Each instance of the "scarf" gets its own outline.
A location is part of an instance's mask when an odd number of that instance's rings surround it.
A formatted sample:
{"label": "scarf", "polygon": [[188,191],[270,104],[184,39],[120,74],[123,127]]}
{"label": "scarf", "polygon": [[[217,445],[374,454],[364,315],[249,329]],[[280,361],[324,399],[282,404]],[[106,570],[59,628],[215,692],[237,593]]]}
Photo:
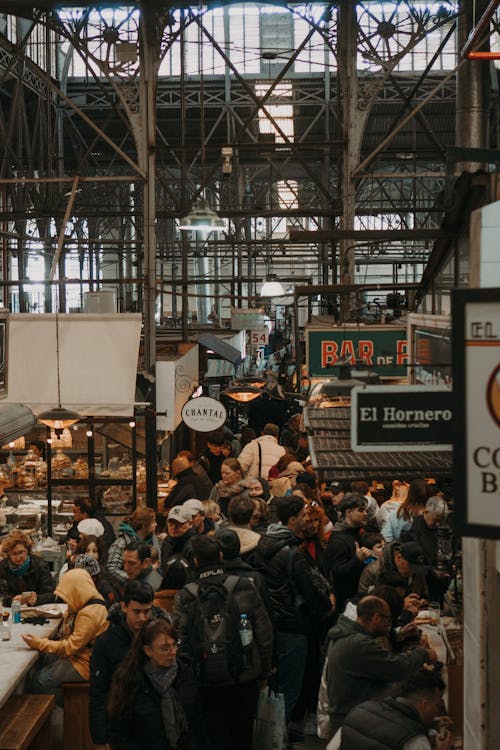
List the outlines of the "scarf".
{"label": "scarf", "polygon": [[241,493],[244,488],[242,486],[239,482],[228,486],[221,481],[217,483],[218,494],[220,498],[228,498]]}
{"label": "scarf", "polygon": [[13,575],[20,577],[24,577],[28,572],[31,560],[30,555],[28,555],[26,559],[20,566],[15,566],[9,559],[9,568]]}
{"label": "scarf", "polygon": [[145,663],[144,671],[156,692],[161,696],[161,704],[162,718],[167,739],[169,746],[175,750],[178,746],[181,738],[187,730],[187,722],[184,711],[178,700],[173,684],[178,674],[178,665],[176,661],[171,668],[164,668],[154,665],[152,661],[148,659]]}

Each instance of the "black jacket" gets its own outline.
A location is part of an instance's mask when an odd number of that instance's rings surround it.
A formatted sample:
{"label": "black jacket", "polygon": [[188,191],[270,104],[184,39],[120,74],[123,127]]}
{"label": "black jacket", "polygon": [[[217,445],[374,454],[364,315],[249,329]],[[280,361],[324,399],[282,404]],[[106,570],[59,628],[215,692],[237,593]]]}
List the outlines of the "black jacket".
{"label": "black jacket", "polygon": [[387,698],[383,701],[369,701],[362,703],[349,712],[342,726],[342,741],[339,750],[401,750],[410,739],[422,735],[427,735],[427,731],[416,709],[408,702],[402,699]]}
{"label": "black jacket", "polygon": [[336,612],[342,612],[348,600],[357,593],[359,579],[363,570],[363,562],[356,556],[356,545],[359,541],[360,528],[351,527],[342,522],[338,522],[334,527],[323,557],[324,572],[331,584],[336,598]]}
{"label": "black jacket", "polygon": [[350,710],[363,701],[387,695],[392,683],[397,683],[417,672],[428,659],[427,651],[418,647],[405,654],[396,654],[381,646],[374,635],[366,631],[359,622],[351,620],[341,614],[337,624],[328,633],[329,643],[327,657],[328,661],[327,676],[328,696],[331,730],[335,733]]}
{"label": "black jacket", "polygon": [[[254,680],[266,678],[270,671],[273,643],[273,631],[272,624],[262,599],[258,593],[255,586],[250,580],[240,577],[233,594],[235,604],[240,614],[245,613],[251,625],[253,633],[251,666],[247,667],[239,677],[239,683],[247,683]],[[180,654],[192,662],[195,656],[192,646],[193,618],[196,602],[195,597],[184,587],[177,594],[174,600],[173,615],[174,622],[181,643]],[[227,575],[222,565],[206,566],[196,570],[197,577],[196,581],[202,587],[204,581],[216,583],[223,583]]]}
{"label": "black jacket", "polygon": [[[161,708],[161,696],[153,687],[146,675],[142,672],[140,676],[138,692],[134,695],[132,714],[110,717],[109,726],[109,742],[113,750],[171,750],[165,733]],[[193,725],[199,720],[198,687],[192,669],[181,661],[178,661],[179,671],[173,686],[177,694],[178,699],[185,713],[189,729],[180,739],[176,750],[191,750],[197,746],[192,736],[197,734],[195,726],[193,731]]]}
{"label": "black jacket", "polygon": [[53,602],[55,598],[54,592],[55,582],[50,571],[48,564],[44,559],[34,554],[31,554],[29,567],[25,575],[21,577],[14,574],[10,568],[9,562],[9,558],[0,561],[0,580],[5,580],[7,584],[7,595],[3,600],[4,605],[10,606],[13,597],[27,591],[34,591],[37,595],[37,605]]}
{"label": "black jacket", "polygon": [[277,631],[293,633],[310,634],[314,620],[319,614],[323,614],[330,609],[330,602],[327,590],[317,586],[312,558],[297,549],[302,540],[298,538],[288,529],[280,524],[271,524],[268,529],[268,533],[260,539],[257,549],[257,553],[260,564],[259,570],[264,574],[270,597],[274,625]]}
{"label": "black jacket", "polygon": [[203,469],[204,469],[213,485],[214,485],[221,480],[221,467],[222,463],[225,459],[225,457],[222,453],[218,455],[213,454],[208,448],[202,452],[199,458],[199,463]]}
{"label": "black jacket", "polygon": [[425,522],[423,514],[415,518],[410,529],[402,533],[400,542],[405,542],[410,541],[418,543],[422,550],[425,564],[431,566],[435,566],[437,562],[437,528],[429,528]]}
{"label": "black jacket", "polygon": [[177,483],[166,499],[165,507],[170,508],[177,505],[182,505],[187,499],[197,499],[201,500],[208,499],[208,495],[205,496],[204,483],[202,478],[195,472],[193,468],[189,467],[177,474],[175,478]]}
{"label": "black jacket", "polygon": [[255,587],[262,598],[268,614],[272,617],[272,613],[271,604],[267,587],[264,576],[250,565],[243,561],[241,557],[237,557],[229,560],[224,560],[224,571],[229,575],[234,575],[246,578],[252,581]]}
{"label": "black jacket", "polygon": [[[125,616],[121,608],[121,604],[117,603],[111,607],[108,614],[109,628],[95,640],[90,660],[89,717],[90,730],[93,742],[97,744],[104,744],[108,741],[107,719],[105,706],[113,675],[115,671],[127,654],[134,638],[134,634],[127,626]],[[163,609],[153,606],[152,619],[166,619],[170,622],[170,617]]]}
{"label": "black jacket", "polygon": [[161,551],[162,571],[164,575],[167,562],[173,558],[183,558],[193,568],[192,542],[197,537],[197,533],[194,528],[190,528],[187,532],[180,537],[175,538],[167,536],[162,544]]}

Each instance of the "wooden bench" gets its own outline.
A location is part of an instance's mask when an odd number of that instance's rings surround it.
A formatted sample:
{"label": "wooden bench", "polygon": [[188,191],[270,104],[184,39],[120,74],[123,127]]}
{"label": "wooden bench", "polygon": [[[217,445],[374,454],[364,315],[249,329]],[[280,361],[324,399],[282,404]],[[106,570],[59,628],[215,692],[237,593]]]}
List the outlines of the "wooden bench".
{"label": "wooden bench", "polygon": [[11,696],[0,710],[0,750],[52,750],[51,715],[55,705],[55,699],[53,695],[20,694]]}
{"label": "wooden bench", "polygon": [[64,750],[92,750],[96,747],[92,741],[89,726],[89,702],[88,698],[89,682],[78,682],[76,683],[65,683],[62,685],[63,693],[64,714],[63,719],[63,744]]}

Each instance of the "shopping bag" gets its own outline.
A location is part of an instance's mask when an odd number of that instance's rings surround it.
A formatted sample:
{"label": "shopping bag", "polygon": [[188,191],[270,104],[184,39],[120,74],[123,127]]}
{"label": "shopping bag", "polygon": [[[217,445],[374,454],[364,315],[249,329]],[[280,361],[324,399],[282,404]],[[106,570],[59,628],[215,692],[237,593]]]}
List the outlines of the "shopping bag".
{"label": "shopping bag", "polygon": [[284,750],[287,745],[285,707],[284,694],[276,692],[270,688],[266,688],[260,691],[258,702],[253,745],[255,750]]}

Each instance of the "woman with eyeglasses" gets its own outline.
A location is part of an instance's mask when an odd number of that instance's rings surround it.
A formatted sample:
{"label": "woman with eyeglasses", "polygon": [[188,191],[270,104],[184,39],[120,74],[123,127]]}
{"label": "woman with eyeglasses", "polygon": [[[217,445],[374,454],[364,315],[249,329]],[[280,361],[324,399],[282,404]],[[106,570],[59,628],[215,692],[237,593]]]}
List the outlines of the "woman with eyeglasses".
{"label": "woman with eyeglasses", "polygon": [[192,726],[195,716],[200,714],[197,705],[198,693],[196,680],[191,668],[177,660],[177,634],[175,628],[165,620],[154,620],[146,623],[136,638],[128,654],[115,673],[108,702],[108,710],[110,718],[109,733],[109,745],[114,750],[190,750],[197,747]]}

